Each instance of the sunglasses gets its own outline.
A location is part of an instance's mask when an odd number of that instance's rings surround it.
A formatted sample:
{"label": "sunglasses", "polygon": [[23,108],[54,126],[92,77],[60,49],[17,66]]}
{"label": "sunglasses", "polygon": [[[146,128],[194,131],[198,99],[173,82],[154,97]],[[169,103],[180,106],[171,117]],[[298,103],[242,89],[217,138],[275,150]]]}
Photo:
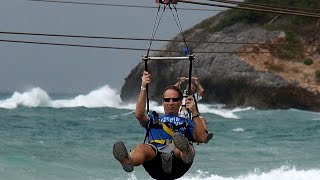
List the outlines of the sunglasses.
{"label": "sunglasses", "polygon": [[173,102],[177,102],[181,99],[179,98],[163,98],[163,101],[166,102],[170,102],[172,99]]}

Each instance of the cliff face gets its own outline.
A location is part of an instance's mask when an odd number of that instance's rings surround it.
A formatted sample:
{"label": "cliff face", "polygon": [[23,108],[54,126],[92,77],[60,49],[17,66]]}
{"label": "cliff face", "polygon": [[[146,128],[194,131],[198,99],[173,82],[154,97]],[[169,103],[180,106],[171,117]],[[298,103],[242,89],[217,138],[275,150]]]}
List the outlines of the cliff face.
{"label": "cliff face", "polygon": [[[270,47],[245,44],[242,42],[258,42],[260,43],[273,42],[279,39],[286,39],[286,33],[280,29],[271,31],[264,28],[260,25],[255,23],[244,23],[240,22],[227,26],[216,32],[210,32],[208,28],[216,26],[228,13],[220,13],[222,14],[204,21],[186,32],[185,36],[187,40],[199,41],[192,43],[188,43],[189,47],[195,52],[212,52],[210,53],[195,53],[195,59],[193,65],[193,75],[198,77],[205,90],[205,94],[202,102],[209,103],[222,103],[229,107],[239,106],[242,107],[250,106],[263,109],[270,108],[295,108],[309,110],[320,111],[320,97],[319,84],[315,81],[308,85],[304,80],[299,81],[290,79],[290,73],[285,76],[271,68],[261,68],[273,63],[276,57],[270,53],[266,60],[264,51],[271,51]],[[175,83],[178,77],[184,76],[188,77],[189,61],[172,61],[148,61],[148,67],[149,71],[152,75],[152,82],[149,87],[149,99],[160,102],[162,91],[167,85]],[[140,90],[141,80],[141,76],[144,69],[144,63],[140,62],[130,73],[126,79],[121,91],[121,97],[123,101],[135,101]],[[185,47],[183,43],[172,42],[167,44],[165,49],[170,50],[179,50]],[[169,52],[170,53],[156,53],[152,56],[182,56],[181,54]],[[312,65],[315,69],[320,67],[320,59],[315,58]],[[253,49],[255,53],[238,53],[252,49]],[[234,42],[232,43],[203,43],[205,42]],[[319,54],[315,49],[312,54],[314,57]],[[283,60],[285,68],[288,60]],[[180,40],[180,35],[173,39]]]}

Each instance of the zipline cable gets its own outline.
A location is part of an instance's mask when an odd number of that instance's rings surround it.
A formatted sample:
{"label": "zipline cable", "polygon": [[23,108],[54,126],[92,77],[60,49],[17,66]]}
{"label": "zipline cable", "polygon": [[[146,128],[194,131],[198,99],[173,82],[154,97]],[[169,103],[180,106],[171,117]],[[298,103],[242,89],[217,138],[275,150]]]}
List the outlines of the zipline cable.
{"label": "zipline cable", "polygon": [[[116,4],[108,3],[102,3],[82,2],[68,1],[56,0],[26,0],[29,1],[37,2],[54,3],[70,4],[87,5],[106,6],[116,7],[120,7],[139,8],[148,8],[154,9],[158,8],[153,6],[135,5]],[[246,5],[250,6],[263,7],[275,8],[281,10],[296,10],[319,11],[319,9],[306,9],[294,7],[286,6],[280,6],[264,4],[252,3],[243,2],[235,1],[229,1],[230,4]],[[178,8],[176,9],[182,10],[201,11],[217,11],[219,12],[224,10],[207,9],[197,8]],[[225,0],[215,0],[218,2],[222,2],[227,3]],[[310,12],[303,12],[306,13],[312,13]],[[216,1],[214,0],[208,0],[211,1]]]}
{"label": "zipline cable", "polygon": [[304,17],[320,18],[320,14],[314,14],[316,15],[306,13],[302,13],[288,12],[284,11],[286,10],[280,11],[278,11],[266,9],[261,9],[248,7],[230,6],[232,5],[215,4],[198,2],[194,1],[186,0],[177,0],[182,3],[192,4],[208,6],[220,7],[234,9],[250,10],[259,12],[274,13],[282,14],[287,15],[303,16]]}
{"label": "zipline cable", "polygon": [[208,1],[220,2],[224,3],[231,4],[239,5],[239,7],[246,7],[259,8],[263,9],[268,10],[282,11],[287,12],[298,13],[312,15],[320,15],[317,13],[302,11],[294,10],[290,9],[286,9],[278,7],[265,5],[261,5],[250,3],[236,1],[226,0],[210,0]]}
{"label": "zipline cable", "polygon": [[[57,34],[39,33],[21,32],[1,31],[0,30],[0,34],[15,35],[37,36],[55,37],[72,38],[78,38],[99,39],[119,40],[140,41],[150,41],[150,38],[141,38],[123,37],[103,36],[97,36],[81,35],[61,34]],[[301,44],[295,44],[277,43],[273,43],[253,42],[242,42],[222,41],[204,41],[190,40],[186,40],[187,43],[194,43],[215,44],[232,44],[253,45],[262,45],[283,46],[301,46]],[[164,42],[184,42],[184,40],[180,40],[162,39],[158,39],[154,38],[153,41]],[[303,46],[314,47],[318,47],[320,44],[313,44],[315,45],[309,44],[307,44]]]}
{"label": "zipline cable", "polygon": [[[133,48],[125,47],[105,46],[91,45],[81,44],[77,44],[57,43],[44,42],[36,41],[32,41],[14,40],[4,39],[0,39],[0,42],[14,43],[23,44],[30,44],[47,45],[58,46],[77,47],[88,48],[107,49],[125,50],[140,51],[145,51],[149,49],[143,48]],[[269,51],[258,51],[260,52],[252,51],[195,51],[192,53],[201,54],[252,54],[265,54],[272,53]],[[181,53],[181,51],[173,50],[163,50],[159,49],[159,50],[154,49],[150,49],[150,51],[155,52],[164,52]]]}
{"label": "zipline cable", "polygon": [[[153,6],[135,5],[121,4],[105,3],[101,3],[83,2],[68,1],[54,0],[26,0],[29,1],[37,2],[50,3],[56,3],[67,4],[84,5],[102,6],[119,7],[136,8],[157,9],[158,7]],[[211,9],[195,8],[178,8],[179,10],[196,11],[213,11],[220,12],[224,10],[215,9]]]}
{"label": "zipline cable", "polygon": [[272,9],[272,8],[280,10],[299,11],[303,10],[302,13],[314,13],[309,11],[320,11],[320,9],[309,9],[296,7],[290,6],[272,5],[268,4],[258,3],[246,2],[242,2],[231,0],[210,0],[208,1],[213,1],[227,3],[240,5],[256,7],[268,8]]}

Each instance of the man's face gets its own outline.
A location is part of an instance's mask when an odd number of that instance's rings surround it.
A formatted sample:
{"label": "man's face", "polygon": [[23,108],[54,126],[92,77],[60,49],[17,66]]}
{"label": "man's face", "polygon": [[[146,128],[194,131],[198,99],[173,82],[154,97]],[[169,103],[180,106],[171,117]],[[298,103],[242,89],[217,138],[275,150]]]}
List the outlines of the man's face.
{"label": "man's face", "polygon": [[181,99],[179,99],[179,93],[176,91],[172,89],[167,89],[169,90],[166,90],[163,96],[163,100],[162,105],[163,105],[165,114],[177,115],[179,111],[179,109],[181,105]]}

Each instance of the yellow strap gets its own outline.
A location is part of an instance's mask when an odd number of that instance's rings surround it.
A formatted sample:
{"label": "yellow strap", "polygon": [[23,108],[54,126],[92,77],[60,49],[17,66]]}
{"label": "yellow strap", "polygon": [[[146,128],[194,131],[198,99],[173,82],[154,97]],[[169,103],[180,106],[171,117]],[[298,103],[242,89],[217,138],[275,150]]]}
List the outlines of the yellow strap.
{"label": "yellow strap", "polygon": [[155,143],[162,144],[166,144],[166,140],[150,140],[149,143]]}
{"label": "yellow strap", "polygon": [[[168,127],[165,123],[161,123],[163,130],[167,133],[172,136],[174,135],[174,131]],[[166,140],[160,139],[156,139],[158,140],[150,140],[149,143],[155,143],[162,144],[166,144]]]}
{"label": "yellow strap", "polygon": [[167,133],[172,136],[174,135],[174,131],[168,127],[165,123],[161,123],[163,130]]}

